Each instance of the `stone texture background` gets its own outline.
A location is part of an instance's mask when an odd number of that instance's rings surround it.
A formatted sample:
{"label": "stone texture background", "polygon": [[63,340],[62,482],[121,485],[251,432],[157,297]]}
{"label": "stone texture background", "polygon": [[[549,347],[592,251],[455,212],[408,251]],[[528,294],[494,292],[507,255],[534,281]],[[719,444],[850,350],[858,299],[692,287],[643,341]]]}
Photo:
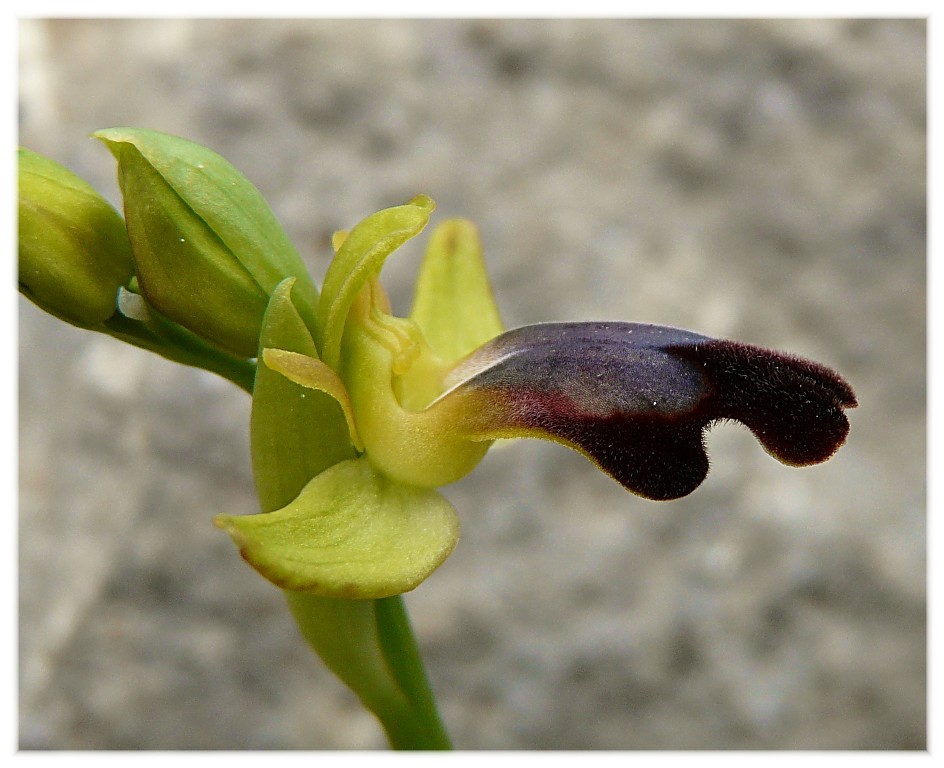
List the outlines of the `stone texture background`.
{"label": "stone texture background", "polygon": [[[330,231],[424,191],[438,200],[438,217],[465,216],[478,222],[507,325],[559,319],[624,319],[664,323],[795,351],[836,367],[854,384],[860,399],[848,445],[825,466],[795,471],[771,460],[743,428],[720,426],[709,438],[714,467],[704,486],[685,500],[659,504],[631,497],[578,456],[552,444],[528,440],[492,453],[472,476],[445,490],[460,511],[464,536],[454,556],[407,600],[442,709],[458,747],[466,749],[923,749],[925,745],[925,524],[926,30],[924,21],[55,21],[20,22],[20,142],[67,165],[118,201],[112,159],[87,133],[119,124],[157,128],[203,142],[224,154],[259,186],[320,279],[328,262]],[[27,749],[382,749],[381,731],[301,643],[279,595],[240,560],[227,537],[209,524],[214,512],[253,513],[245,395],[220,380],[58,323],[20,300],[19,745]],[[413,244],[390,260],[384,276],[396,306],[405,311],[422,247]]]}

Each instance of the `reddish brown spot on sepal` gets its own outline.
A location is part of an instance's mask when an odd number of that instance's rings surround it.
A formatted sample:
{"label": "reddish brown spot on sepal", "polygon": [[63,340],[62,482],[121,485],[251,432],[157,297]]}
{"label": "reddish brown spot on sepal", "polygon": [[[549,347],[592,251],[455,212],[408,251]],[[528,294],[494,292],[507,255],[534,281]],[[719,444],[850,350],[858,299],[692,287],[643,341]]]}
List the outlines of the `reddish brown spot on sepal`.
{"label": "reddish brown spot on sepal", "polygon": [[856,406],[854,391],[837,373],[812,361],[737,342],[713,339],[676,328],[628,323],[569,323],[532,326],[510,331],[481,348],[456,368],[464,380],[454,391],[473,398],[468,418],[471,431],[482,438],[534,435],[555,440],[579,450],[629,490],[649,499],[666,500],[685,496],[699,486],[709,470],[703,435],[713,423],[730,419],[745,423],[771,455],[786,463],[799,466],[825,461],[843,444],[850,426],[842,409]]}

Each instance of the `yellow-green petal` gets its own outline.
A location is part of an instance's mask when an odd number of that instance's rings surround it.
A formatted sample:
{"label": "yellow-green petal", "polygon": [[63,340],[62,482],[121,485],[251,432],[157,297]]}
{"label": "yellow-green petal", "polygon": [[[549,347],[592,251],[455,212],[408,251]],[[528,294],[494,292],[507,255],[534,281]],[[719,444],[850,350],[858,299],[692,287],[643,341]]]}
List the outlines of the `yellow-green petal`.
{"label": "yellow-green petal", "polygon": [[359,450],[364,450],[357,434],[349,395],[341,378],[331,369],[315,357],[286,350],[268,348],[263,350],[262,357],[264,364],[271,369],[280,373],[291,381],[301,386],[327,394],[337,401],[344,414],[354,446]]}
{"label": "yellow-green petal", "polygon": [[459,521],[451,504],[436,491],[400,484],[379,474],[365,457],[342,462],[317,475],[288,506],[269,514],[241,516],[218,515],[214,523],[229,533],[245,559],[265,577],[283,589],[303,591],[326,597],[361,599],[386,597],[412,590],[433,572],[451,552],[458,541]]}
{"label": "yellow-green petal", "polygon": [[435,203],[428,196],[419,195],[406,204],[382,210],[369,216],[354,227],[340,246],[326,275],[318,308],[317,329],[320,338],[316,338],[322,359],[328,366],[336,370],[340,357],[341,341],[348,312],[354,299],[371,276],[378,273],[388,255],[422,231],[435,207]]}
{"label": "yellow-green petal", "polygon": [[411,317],[419,326],[433,351],[447,363],[453,363],[501,333],[503,327],[484,263],[481,244],[476,227],[469,220],[453,219],[442,223],[431,234],[428,247],[418,279]]}

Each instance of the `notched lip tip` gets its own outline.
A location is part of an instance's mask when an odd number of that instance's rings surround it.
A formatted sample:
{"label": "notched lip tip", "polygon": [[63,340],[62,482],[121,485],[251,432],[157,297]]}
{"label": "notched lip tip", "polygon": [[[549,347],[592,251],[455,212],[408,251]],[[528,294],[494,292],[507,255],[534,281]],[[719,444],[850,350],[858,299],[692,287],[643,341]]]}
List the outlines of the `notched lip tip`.
{"label": "notched lip tip", "polygon": [[827,368],[826,370],[830,374],[831,384],[838,408],[854,408],[859,405],[857,395],[848,381],[835,371]]}

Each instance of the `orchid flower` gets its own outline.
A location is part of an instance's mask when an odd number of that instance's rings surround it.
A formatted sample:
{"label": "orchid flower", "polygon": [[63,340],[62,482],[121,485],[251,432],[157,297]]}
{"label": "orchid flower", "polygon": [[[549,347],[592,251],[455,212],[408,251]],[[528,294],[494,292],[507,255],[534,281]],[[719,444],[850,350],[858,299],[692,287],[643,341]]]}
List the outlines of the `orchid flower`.
{"label": "orchid flower", "polygon": [[715,423],[731,420],[746,424],[767,452],[788,465],[803,466],[827,460],[845,440],[850,427],[844,411],[857,405],[851,385],[829,368],[791,355],[670,327],[626,322],[546,323],[505,331],[487,276],[477,229],[465,219],[446,220],[431,233],[410,317],[395,317],[379,279],[386,257],[425,228],[435,207],[427,195],[375,213],[334,238],[335,254],[319,291],[259,191],[221,156],[203,146],[151,130],[116,128],[95,133],[117,159],[125,220],[93,189],[61,166],[26,150],[20,150],[19,273],[21,292],[42,308],[65,320],[223,375],[252,394],[250,429],[253,469],[262,514],[215,516],[215,524],[229,533],[245,560],[282,590],[308,642],[381,720],[394,746],[447,746],[400,601],[387,599],[416,588],[448,557],[458,542],[459,522],[453,507],[437,489],[470,473],[497,439],[532,437],[553,440],[582,453],[626,489],[649,500],[670,500],[694,492],[709,471],[704,434]]}
{"label": "orchid flower", "polygon": [[434,204],[423,195],[405,205],[379,212],[336,239],[339,249],[325,280],[318,309],[320,354],[262,345],[263,366],[292,382],[334,400],[344,420],[351,457],[314,477],[293,502],[266,516],[217,518],[217,524],[230,532],[244,557],[265,576],[283,587],[337,597],[381,597],[412,589],[433,571],[457,545],[459,525],[452,507],[434,488],[456,481],[475,468],[494,439],[524,437],[548,438],[580,451],[628,490],[649,499],[674,499],[694,491],[709,471],[703,436],[709,426],[724,419],[744,422],[770,454],[785,463],[800,466],[825,461],[843,443],[850,427],[843,410],[857,404],[851,386],[828,368],[806,360],[749,345],[662,326],[615,322],[538,324],[503,332],[485,271],[475,227],[464,221],[447,221],[434,231],[420,274],[412,316],[394,318],[378,277],[385,256],[425,225]]}

